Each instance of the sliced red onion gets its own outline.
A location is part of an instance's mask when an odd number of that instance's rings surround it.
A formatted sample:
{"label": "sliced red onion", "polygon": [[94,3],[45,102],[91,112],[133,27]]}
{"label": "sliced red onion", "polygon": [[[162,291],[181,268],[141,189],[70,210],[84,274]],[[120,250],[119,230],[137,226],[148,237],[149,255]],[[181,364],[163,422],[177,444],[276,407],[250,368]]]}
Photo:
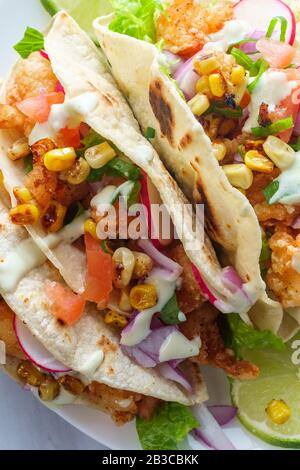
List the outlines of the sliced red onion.
{"label": "sliced red onion", "polygon": [[[254,53],[258,52],[256,48],[256,42],[250,42],[240,45],[240,50],[241,50],[247,54],[250,53]],[[248,36],[252,39],[258,40],[263,37],[266,37],[266,32],[257,30],[256,30]]]}
{"label": "sliced red onion", "polygon": [[178,279],[178,278],[182,273],[183,269],[180,265],[169,258],[156,249],[153,244],[150,240],[144,240],[140,239],[138,243],[139,247],[159,266],[160,266],[173,274],[172,280],[174,281]]}
{"label": "sliced red onion", "polygon": [[182,66],[178,68],[178,69],[174,75],[173,78],[177,81],[180,88],[183,92],[187,100],[190,100],[196,93],[196,84],[200,77],[194,70],[194,62],[195,58],[199,55],[199,51],[198,53],[185,62]]}
{"label": "sliced red onion", "polygon": [[207,445],[211,448],[217,450],[235,450],[235,448],[222,429],[214,417],[210,412],[204,404],[193,406],[193,413],[195,417],[200,423],[200,427],[195,430],[195,436],[203,441]]}
{"label": "sliced red onion", "polygon": [[49,373],[63,373],[70,372],[71,370],[55,359],[47,350],[32,334],[26,325],[15,315],[13,322],[14,330],[19,344],[22,350],[26,356],[33,364]]}
{"label": "sliced red onion", "polygon": [[233,158],[234,162],[237,163],[243,163],[243,160],[240,154],[238,153],[236,153]]}
{"label": "sliced red onion", "polygon": [[122,345],[121,348],[124,354],[126,355],[137,362],[137,364],[141,365],[142,367],[149,368],[153,368],[157,365],[156,361],[155,361],[145,353],[137,346],[135,347],[131,347]]}
{"label": "sliced red onion", "polygon": [[216,405],[212,406],[207,407],[209,411],[213,416],[216,420],[220,426],[224,426],[231,422],[236,416],[237,414],[237,408],[233,406],[221,405]]}
{"label": "sliced red onion", "polygon": [[241,279],[234,268],[230,266],[231,267],[227,267],[222,270],[222,279],[225,286],[225,287],[233,293],[237,292],[238,290],[242,290],[243,286],[242,280]]}
{"label": "sliced red onion", "polygon": [[165,50],[161,53],[165,56],[166,59],[171,72],[173,75],[183,64],[184,60],[179,56],[167,50]]}
{"label": "sliced red onion", "polygon": [[178,369],[174,368],[168,363],[164,363],[157,366],[157,370],[159,373],[161,375],[168,380],[170,380],[178,383],[189,392],[192,393],[193,390],[191,385],[183,373]]}
{"label": "sliced red onion", "polygon": [[300,110],[299,110],[295,123],[294,129],[293,130],[293,134],[298,137],[300,136]]}
{"label": "sliced red onion", "polygon": [[148,337],[141,342],[138,346],[142,351],[156,361],[157,365],[159,362],[159,355],[161,347],[165,340],[173,333],[177,331],[176,326],[171,325],[169,326],[164,326],[160,328],[153,330]]}
{"label": "sliced red onion", "polygon": [[298,230],[300,229],[300,216],[298,216],[293,222],[291,226],[293,229]]}

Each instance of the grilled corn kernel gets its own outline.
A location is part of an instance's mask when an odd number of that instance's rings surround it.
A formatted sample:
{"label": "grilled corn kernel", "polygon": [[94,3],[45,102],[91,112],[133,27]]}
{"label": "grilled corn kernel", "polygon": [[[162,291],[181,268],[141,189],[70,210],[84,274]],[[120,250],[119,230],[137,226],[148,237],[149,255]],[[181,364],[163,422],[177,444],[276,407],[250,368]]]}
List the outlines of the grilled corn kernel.
{"label": "grilled corn kernel", "polygon": [[113,282],[115,287],[120,289],[124,288],[129,285],[130,281],[131,281],[135,265],[135,258],[133,252],[127,248],[121,247],[114,252],[113,259]]}
{"label": "grilled corn kernel", "polygon": [[28,384],[34,387],[39,387],[45,379],[45,375],[42,373],[37,369],[28,361],[23,361],[18,365],[17,369],[17,373],[18,377],[25,381]]}
{"label": "grilled corn kernel", "polygon": [[60,392],[60,387],[57,381],[51,377],[46,377],[39,387],[39,396],[41,400],[45,402],[49,402],[55,400],[58,396]]}
{"label": "grilled corn kernel", "polygon": [[216,73],[218,74],[211,74],[209,77],[209,83],[210,89],[211,91],[214,96],[219,98],[223,97],[226,91],[226,88],[225,83],[223,78],[220,74]]}
{"label": "grilled corn kernel", "polygon": [[67,212],[67,208],[56,201],[51,201],[46,210],[42,213],[41,223],[45,230],[49,232],[54,233],[58,232],[63,226],[64,220]]}
{"label": "grilled corn kernel", "polygon": [[283,170],[291,166],[294,161],[295,157],[295,152],[292,147],[284,142],[280,139],[274,136],[269,136],[263,145],[264,150],[267,155],[274,163],[279,169]]}
{"label": "grilled corn kernel", "polygon": [[77,378],[71,376],[65,375],[67,376],[60,377],[58,380],[59,384],[67,391],[72,394],[77,396],[83,393],[85,388],[84,384]]}
{"label": "grilled corn kernel", "polygon": [[200,116],[206,112],[209,108],[210,104],[209,100],[207,96],[202,94],[197,94],[193,99],[188,102],[188,104],[191,110],[195,116]]}
{"label": "grilled corn kernel", "polygon": [[120,310],[127,312],[130,312],[132,309],[130,301],[130,290],[128,286],[126,288],[122,289],[120,298],[119,302],[119,306]]}
{"label": "grilled corn kernel", "polygon": [[266,412],[269,417],[274,424],[281,425],[287,422],[291,416],[291,410],[287,404],[282,400],[277,400],[273,399],[268,405],[266,409]]}
{"label": "grilled corn kernel", "polygon": [[208,75],[215,71],[220,67],[220,63],[219,62],[215,56],[213,56],[203,60],[197,60],[197,58],[194,62],[194,68],[196,72],[200,75]]}
{"label": "grilled corn kernel", "polygon": [[11,160],[15,161],[27,157],[31,152],[27,139],[20,139],[12,145],[12,146],[8,151],[8,155]]}
{"label": "grilled corn kernel", "polygon": [[234,66],[231,73],[231,82],[235,85],[240,85],[244,83],[245,79],[245,70],[243,66],[237,65],[238,66]]}
{"label": "grilled corn kernel", "polygon": [[222,143],[217,142],[213,143],[213,152],[215,157],[218,161],[222,161],[225,158],[227,151],[226,145],[223,143]]}
{"label": "grilled corn kernel", "polygon": [[263,173],[270,173],[272,172],[274,168],[274,164],[266,157],[255,150],[251,150],[246,153],[245,156],[244,160],[247,167],[252,170],[255,171]]}
{"label": "grilled corn kernel", "polygon": [[10,210],[10,218],[13,224],[18,225],[32,225],[36,223],[39,219],[40,213],[38,207],[33,204],[21,204]]}
{"label": "grilled corn kernel", "polygon": [[135,264],[134,268],[133,277],[136,279],[143,279],[152,271],[153,267],[153,262],[151,258],[146,254],[138,252],[134,252],[135,260]]}
{"label": "grilled corn kernel", "polygon": [[76,154],[74,148],[70,147],[68,148],[58,149],[54,149],[46,153],[44,157],[44,164],[46,168],[50,171],[55,172],[60,172],[65,171],[69,169],[74,165],[76,158]]}
{"label": "grilled corn kernel", "polygon": [[91,168],[95,169],[99,169],[103,167],[108,163],[117,156],[116,152],[107,141],[96,146],[89,148],[85,153],[85,158]]}
{"label": "grilled corn kernel", "polygon": [[86,181],[90,173],[91,169],[89,165],[85,159],[81,158],[79,158],[79,159],[75,161],[74,165],[67,171],[65,176],[68,183],[72,185],[78,185]]}
{"label": "grilled corn kernel", "polygon": [[243,164],[231,164],[229,165],[225,165],[222,167],[229,181],[234,187],[244,189],[246,190],[250,188],[253,182],[253,174],[251,170],[247,166]]}
{"label": "grilled corn kernel", "polygon": [[90,234],[93,238],[97,240],[98,239],[97,234],[97,227],[95,222],[91,219],[87,219],[84,224],[84,228],[85,232],[86,233]]}
{"label": "grilled corn kernel", "polygon": [[109,310],[106,314],[105,317],[105,323],[108,325],[112,325],[120,328],[124,328],[127,326],[128,322],[128,321],[125,316],[117,312]]}
{"label": "grilled corn kernel", "polygon": [[142,311],[154,307],[157,303],[158,298],[157,295],[157,291],[155,286],[151,284],[140,284],[131,289],[130,296],[130,301],[133,308],[139,311]]}
{"label": "grilled corn kernel", "polygon": [[208,76],[203,76],[197,81],[196,88],[196,92],[200,94],[204,93],[205,94],[210,93],[209,83]]}
{"label": "grilled corn kernel", "polygon": [[20,204],[24,204],[28,203],[32,200],[32,196],[30,192],[27,188],[19,187],[15,187],[13,190],[14,195],[19,205]]}

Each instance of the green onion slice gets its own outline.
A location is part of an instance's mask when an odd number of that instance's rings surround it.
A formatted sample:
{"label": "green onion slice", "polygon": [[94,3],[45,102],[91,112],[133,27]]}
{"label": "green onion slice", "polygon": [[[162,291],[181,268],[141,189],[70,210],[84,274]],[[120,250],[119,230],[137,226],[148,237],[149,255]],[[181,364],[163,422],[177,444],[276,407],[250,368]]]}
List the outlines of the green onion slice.
{"label": "green onion slice", "polygon": [[279,187],[279,181],[275,180],[276,181],[271,182],[263,191],[264,196],[269,205],[270,205],[270,201],[277,191],[278,191]]}
{"label": "green onion slice", "polygon": [[281,24],[280,41],[284,43],[286,39],[286,35],[288,27],[288,22],[286,18],[282,16],[277,16],[272,19],[269,25],[266,35],[267,38],[271,38],[278,23],[280,22]]}
{"label": "green onion slice", "polygon": [[249,70],[251,70],[254,64],[254,61],[245,53],[239,49],[234,47],[231,51],[231,55],[235,58],[237,63],[242,66],[246,69]]}
{"label": "green onion slice", "polygon": [[266,127],[261,127],[261,126],[253,128],[252,127],[252,132],[254,136],[258,138],[270,136],[268,135],[275,135],[279,133],[290,129],[294,127],[294,122],[292,117],[288,117],[288,118],[280,120]]}

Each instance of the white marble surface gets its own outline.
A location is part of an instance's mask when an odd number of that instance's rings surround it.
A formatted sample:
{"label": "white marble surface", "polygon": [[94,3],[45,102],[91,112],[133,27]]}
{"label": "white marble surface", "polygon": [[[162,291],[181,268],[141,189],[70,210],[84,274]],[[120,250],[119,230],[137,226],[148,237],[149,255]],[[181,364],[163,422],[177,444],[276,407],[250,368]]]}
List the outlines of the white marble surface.
{"label": "white marble surface", "polygon": [[63,420],[36,400],[31,393],[23,390],[15,383],[0,371],[0,450],[102,450],[105,448],[86,436]]}

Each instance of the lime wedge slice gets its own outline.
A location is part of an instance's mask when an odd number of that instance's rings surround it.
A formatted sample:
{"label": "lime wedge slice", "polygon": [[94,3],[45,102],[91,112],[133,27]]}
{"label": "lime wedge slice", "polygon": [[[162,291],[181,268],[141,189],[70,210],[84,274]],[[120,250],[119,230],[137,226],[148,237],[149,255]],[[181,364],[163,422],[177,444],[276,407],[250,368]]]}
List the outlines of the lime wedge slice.
{"label": "lime wedge slice", "polygon": [[63,9],[67,11],[79,24],[86,32],[94,38],[93,26],[92,25],[94,19],[101,16],[111,13],[113,10],[109,0],[89,0],[88,2],[85,0],[40,0],[45,9],[52,15]]}
{"label": "lime wedge slice", "polygon": [[[256,380],[250,381],[233,381],[231,388],[232,399],[234,404],[238,409],[238,416],[243,425],[252,433],[263,440],[269,443],[280,447],[291,448],[300,448],[300,340],[300,336],[298,335],[287,344],[287,348],[284,352],[258,351],[248,351],[243,355],[245,359],[250,361],[260,367],[260,375]],[[266,412],[266,408],[273,399],[278,400],[283,400],[287,404],[291,411],[291,416],[285,424],[276,424],[271,420]]]}

